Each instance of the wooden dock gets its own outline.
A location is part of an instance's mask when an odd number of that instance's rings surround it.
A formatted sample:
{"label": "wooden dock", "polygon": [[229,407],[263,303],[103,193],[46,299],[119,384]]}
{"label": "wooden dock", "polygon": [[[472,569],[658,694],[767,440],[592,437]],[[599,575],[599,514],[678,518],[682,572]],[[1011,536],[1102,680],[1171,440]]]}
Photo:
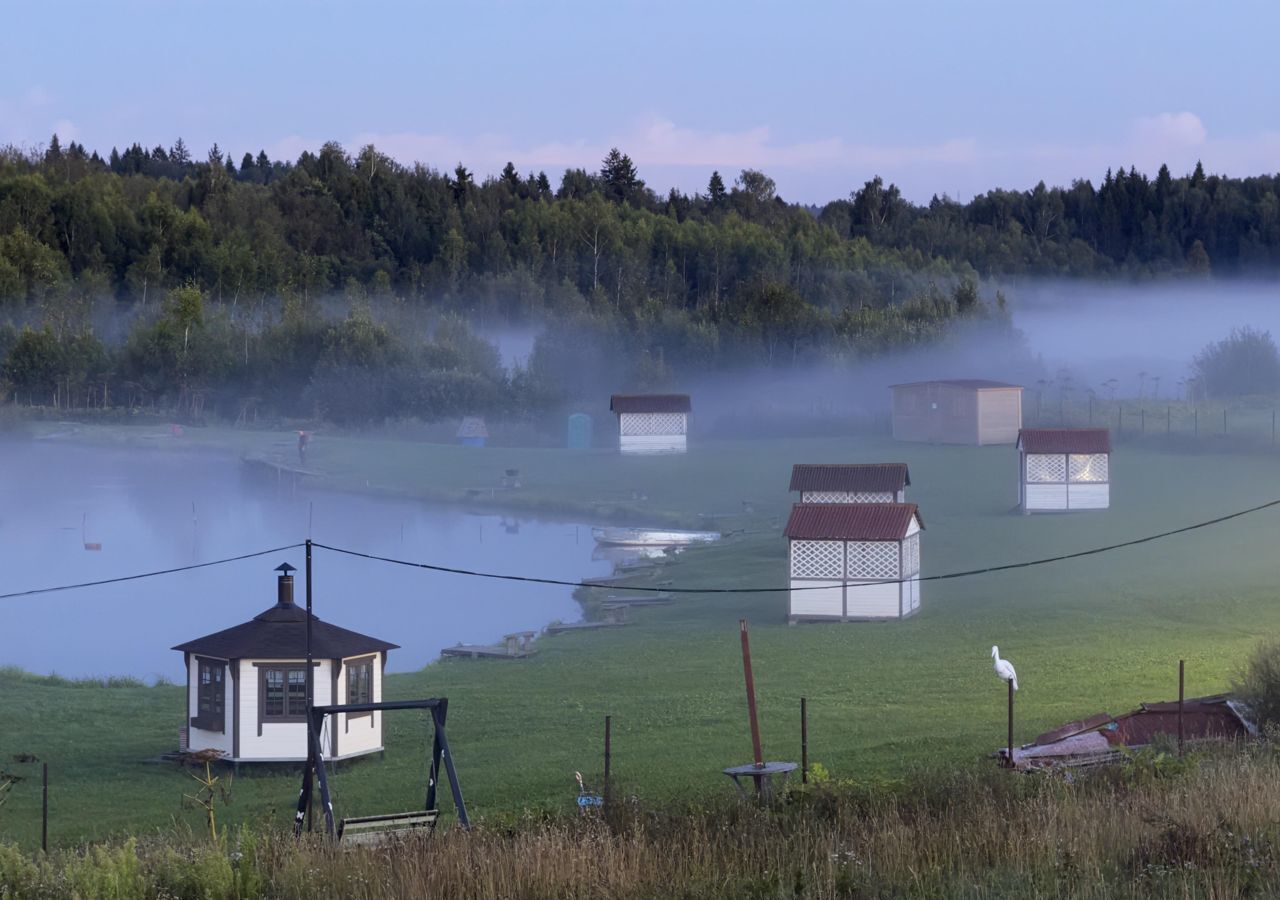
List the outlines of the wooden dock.
{"label": "wooden dock", "polygon": [[532,643],[537,634],[533,630],[504,635],[503,643],[494,645],[464,644],[460,643],[453,647],[444,648],[440,651],[442,656],[473,659],[483,658],[521,659],[530,657],[537,652]]}
{"label": "wooden dock", "polygon": [[626,621],[607,620],[603,621],[596,621],[549,625],[544,628],[544,635],[555,635],[572,632],[597,630],[629,626],[634,623]]}

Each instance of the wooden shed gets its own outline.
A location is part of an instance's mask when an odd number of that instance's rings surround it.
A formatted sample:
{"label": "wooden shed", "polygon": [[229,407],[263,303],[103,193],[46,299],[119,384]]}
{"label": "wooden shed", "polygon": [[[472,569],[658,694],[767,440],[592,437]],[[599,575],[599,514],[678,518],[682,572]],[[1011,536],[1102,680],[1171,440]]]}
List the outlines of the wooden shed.
{"label": "wooden shed", "polygon": [[892,429],[894,440],[978,445],[1015,443],[1022,421],[1022,390],[1021,386],[986,380],[962,379],[899,384],[891,386],[892,402]]}
{"label": "wooden shed", "polygon": [[797,464],[793,466],[789,491],[800,492],[800,503],[901,503],[905,501],[905,487],[910,484],[908,466],[902,462],[881,464]]}
{"label": "wooden shed", "polygon": [[1020,506],[1023,512],[1104,509],[1109,508],[1109,457],[1111,449],[1109,431],[1104,428],[1084,428],[1080,429],[1021,429],[1017,445],[1020,452]]}
{"label": "wooden shed", "polygon": [[662,394],[628,395],[616,394],[611,396],[610,409],[618,418],[620,450],[624,453],[651,453],[684,452],[687,447],[688,418],[691,411],[690,397],[685,394]]}
{"label": "wooden shed", "polygon": [[[292,567],[280,567],[276,604],[247,622],[173,647],[183,653],[187,676],[186,707],[186,750],[219,750],[229,762],[290,762],[306,760],[306,611],[294,604]],[[314,701],[316,705],[380,702],[387,654],[398,645],[329,624],[311,616]],[[382,751],[382,712],[328,716],[324,747],[327,759],[345,759]]]}
{"label": "wooden shed", "polygon": [[924,527],[916,505],[907,503],[841,504],[796,504],[784,531],[789,543],[790,588],[789,621],[847,621],[900,619],[914,614],[920,606],[920,533]]}

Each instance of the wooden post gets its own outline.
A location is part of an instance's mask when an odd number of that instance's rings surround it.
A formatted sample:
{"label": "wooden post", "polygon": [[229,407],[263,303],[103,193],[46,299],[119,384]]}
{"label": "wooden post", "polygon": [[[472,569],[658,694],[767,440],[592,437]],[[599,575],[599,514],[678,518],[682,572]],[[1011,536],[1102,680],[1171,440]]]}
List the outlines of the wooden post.
{"label": "wooden post", "polygon": [[[306,608],[305,635],[306,664],[305,675],[305,712],[307,723],[311,723],[311,716],[314,703],[314,684],[312,634],[312,541],[309,536],[305,542],[305,604]],[[307,830],[311,831],[313,827],[312,794],[309,789],[306,800],[306,814]],[[309,765],[323,765],[323,761],[315,759],[308,752]]]}
{"label": "wooden post", "polygon": [[1271,439],[1273,446],[1276,442],[1276,410],[1273,406],[1271,428]]}
{"label": "wooden post", "polygon": [[606,715],[605,719],[604,742],[604,781],[603,798],[606,809],[610,807],[611,793],[611,715]]}
{"label": "wooden post", "polygon": [[1009,768],[1014,768],[1013,745],[1014,700],[1014,694],[1013,679],[1007,681],[1008,691],[1008,730],[1007,741],[1008,753],[1007,760]]}
{"label": "wooden post", "polygon": [[[763,768],[764,763],[759,730],[753,676],[750,656],[747,619],[740,619],[740,633],[747,697],[754,761],[757,768]],[[758,775],[755,780],[758,795],[762,794],[762,786],[761,779]]]}
{"label": "wooden post", "polygon": [[1088,423],[1091,427],[1093,423],[1093,395],[1091,392],[1088,396]]}
{"label": "wooden post", "polygon": [[1194,435],[1198,438],[1198,407],[1193,408]]}
{"label": "wooden post", "polygon": [[801,754],[802,784],[807,784],[808,765],[807,742],[807,700],[803,696],[800,701],[801,737]]}
{"label": "wooden post", "polygon": [[46,855],[48,852],[48,815],[49,811],[48,798],[48,762],[42,762],[42,818],[41,841],[42,850]]}
{"label": "wooden post", "polygon": [[1180,758],[1183,754],[1184,750],[1184,678],[1185,660],[1179,659],[1178,717],[1178,751]]}
{"label": "wooden post", "polygon": [[1226,436],[1228,432],[1227,425],[1227,409],[1228,408],[1224,407],[1223,414],[1223,435]]}
{"label": "wooden post", "polygon": [[1145,434],[1145,406],[1140,409],[1140,429],[1142,434]]}
{"label": "wooden post", "polygon": [[1171,407],[1167,407],[1166,412],[1166,435],[1171,434]]}

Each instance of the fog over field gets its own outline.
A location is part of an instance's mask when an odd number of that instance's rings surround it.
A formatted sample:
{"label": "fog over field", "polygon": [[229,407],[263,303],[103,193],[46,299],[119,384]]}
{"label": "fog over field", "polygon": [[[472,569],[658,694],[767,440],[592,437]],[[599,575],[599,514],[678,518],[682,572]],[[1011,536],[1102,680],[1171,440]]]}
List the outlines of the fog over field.
{"label": "fog over field", "polygon": [[1168,281],[1139,285],[1108,283],[1029,281],[1011,283],[1009,291],[1014,325],[1025,335],[1028,351],[1042,360],[1046,374],[1037,377],[1054,378],[1061,369],[1068,369],[1077,388],[1095,387],[1112,378],[1117,379],[1117,396],[1138,396],[1140,389],[1150,395],[1153,377],[1159,378],[1159,397],[1178,397],[1178,382],[1188,376],[1192,360],[1207,344],[1227,337],[1234,328],[1250,327],[1280,335],[1280,281],[1270,280],[1228,281]]}

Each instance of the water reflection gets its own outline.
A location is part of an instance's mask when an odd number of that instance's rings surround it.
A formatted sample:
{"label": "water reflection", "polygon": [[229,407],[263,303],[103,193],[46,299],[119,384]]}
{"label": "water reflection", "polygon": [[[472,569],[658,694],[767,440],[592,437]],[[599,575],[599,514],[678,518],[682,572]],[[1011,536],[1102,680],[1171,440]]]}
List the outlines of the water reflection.
{"label": "water reflection", "polygon": [[[107,578],[186,565],[299,542],[306,538],[366,552],[456,567],[571,579],[609,573],[608,562],[592,559],[591,529],[570,524],[471,514],[412,502],[335,493],[282,490],[247,476],[239,462],[218,457],[101,449],[33,442],[0,444],[0,593]],[[119,674],[181,678],[181,656],[167,648],[175,644],[246,620],[275,602],[274,567],[284,561],[303,567],[301,548],[227,565],[82,590],[0,601],[0,663],[71,676]],[[414,669],[436,658],[440,648],[460,642],[489,642],[508,632],[538,628],[552,620],[574,621],[581,613],[568,588],[465,578],[315,551],[314,603],[317,616],[403,645],[390,656],[390,670]]]}

